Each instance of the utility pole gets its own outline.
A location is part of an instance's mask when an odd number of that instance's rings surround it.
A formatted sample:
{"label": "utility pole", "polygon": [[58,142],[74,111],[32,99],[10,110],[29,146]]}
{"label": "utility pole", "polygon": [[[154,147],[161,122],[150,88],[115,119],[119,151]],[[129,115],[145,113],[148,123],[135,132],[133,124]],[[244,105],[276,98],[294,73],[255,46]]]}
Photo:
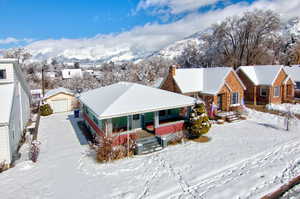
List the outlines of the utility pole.
{"label": "utility pole", "polygon": [[45,84],[44,81],[45,83],[44,79],[45,81],[44,77],[44,73],[45,63],[42,67],[42,96],[43,94],[42,104],[44,104],[45,89]]}

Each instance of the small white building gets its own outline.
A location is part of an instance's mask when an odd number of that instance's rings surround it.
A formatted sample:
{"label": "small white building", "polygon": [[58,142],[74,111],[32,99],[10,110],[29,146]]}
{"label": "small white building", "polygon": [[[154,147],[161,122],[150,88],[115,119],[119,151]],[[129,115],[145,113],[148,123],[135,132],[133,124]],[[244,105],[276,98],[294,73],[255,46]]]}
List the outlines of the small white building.
{"label": "small white building", "polygon": [[44,102],[50,105],[54,113],[57,113],[71,111],[75,108],[77,107],[78,101],[75,96],[75,92],[72,91],[68,89],[60,87],[52,90],[47,91],[44,97]]}
{"label": "small white building", "polygon": [[16,59],[0,59],[0,95],[1,93],[0,102],[0,162],[4,162],[4,160],[6,164],[11,164],[16,156],[15,156],[22,136],[28,122],[30,118],[30,114],[31,94],[20,68]]}
{"label": "small white building", "polygon": [[45,76],[52,79],[57,77],[58,76],[56,72],[45,72]]}
{"label": "small white building", "polygon": [[82,70],[80,69],[63,69],[62,72],[62,78],[65,79],[80,78],[84,77],[83,76]]}

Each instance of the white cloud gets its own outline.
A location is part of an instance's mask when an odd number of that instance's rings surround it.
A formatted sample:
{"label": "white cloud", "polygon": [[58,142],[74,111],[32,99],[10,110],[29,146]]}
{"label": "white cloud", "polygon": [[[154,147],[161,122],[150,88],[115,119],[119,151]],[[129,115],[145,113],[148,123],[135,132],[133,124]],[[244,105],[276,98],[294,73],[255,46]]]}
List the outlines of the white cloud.
{"label": "white cloud", "polygon": [[161,8],[163,9],[167,7],[169,11],[173,14],[178,14],[184,12],[190,11],[194,11],[201,7],[215,4],[216,3],[221,1],[223,0],[142,0],[138,5],[137,10],[146,9],[156,7]]}
{"label": "white cloud", "polygon": [[4,39],[0,39],[0,44],[5,44],[18,43],[19,40],[15,39],[17,38],[10,37],[8,37]]}
{"label": "white cloud", "polygon": [[176,41],[207,28],[212,24],[224,20],[226,17],[234,15],[239,15],[246,11],[257,9],[271,9],[279,13],[284,18],[299,16],[298,12],[300,8],[300,0],[294,0],[284,1],[280,0],[258,0],[251,4],[244,2],[237,3],[228,5],[224,8],[211,10],[204,13],[192,12],[183,18],[172,23],[166,24],[150,23],[143,26],[136,27],[129,31],[117,34],[105,35],[99,35],[92,38],[74,39],[47,40],[37,41],[27,46],[34,55],[40,53],[49,57],[62,55],[69,58],[92,59],[104,59],[110,57],[115,57],[115,59],[130,59],[137,55],[150,53],[159,50]]}
{"label": "white cloud", "polygon": [[25,39],[17,39],[13,37],[6,37],[8,38],[0,39],[0,45],[15,44],[23,42],[28,43],[29,43],[33,41],[33,39],[23,38]]}

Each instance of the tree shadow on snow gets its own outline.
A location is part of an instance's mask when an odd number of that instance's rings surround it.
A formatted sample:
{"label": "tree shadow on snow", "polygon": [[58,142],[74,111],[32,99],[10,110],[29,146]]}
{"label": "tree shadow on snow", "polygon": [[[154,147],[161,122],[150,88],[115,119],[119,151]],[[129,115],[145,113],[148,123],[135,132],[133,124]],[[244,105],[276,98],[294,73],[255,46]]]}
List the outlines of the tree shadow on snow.
{"label": "tree shadow on snow", "polygon": [[88,143],[87,139],[86,138],[82,132],[78,125],[78,121],[82,120],[78,118],[73,117],[75,116],[73,115],[68,115],[68,118],[67,118],[71,123],[74,130],[76,136],[78,140],[81,145],[87,145]]}

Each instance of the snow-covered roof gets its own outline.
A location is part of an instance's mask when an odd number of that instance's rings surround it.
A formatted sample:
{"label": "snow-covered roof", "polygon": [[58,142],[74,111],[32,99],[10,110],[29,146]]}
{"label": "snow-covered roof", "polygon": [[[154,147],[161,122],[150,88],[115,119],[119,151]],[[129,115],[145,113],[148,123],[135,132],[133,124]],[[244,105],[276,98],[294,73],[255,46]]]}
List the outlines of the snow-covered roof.
{"label": "snow-covered roof", "polygon": [[238,70],[239,70],[243,71],[245,75],[247,75],[250,80],[256,85],[273,85],[273,84],[283,67],[282,65],[257,65],[255,66],[240,66]]}
{"label": "snow-covered roof", "polygon": [[2,84],[4,85],[0,85],[0,91],[1,95],[0,100],[0,124],[6,124],[9,122],[11,109],[13,99],[14,85],[15,84]]}
{"label": "snow-covered roof", "polygon": [[65,79],[77,77],[80,77],[78,78],[82,77],[82,69],[62,69],[62,77]]}
{"label": "snow-covered roof", "polygon": [[[228,75],[231,71],[234,72],[233,68],[227,67],[214,67],[212,68],[198,68],[180,69],[176,69],[174,79],[177,85],[181,91],[183,93],[200,92],[208,94],[212,94],[214,95],[218,93],[221,88],[225,83],[225,80]],[[239,80],[242,85],[244,86],[242,82]]]}
{"label": "snow-covered roof", "polygon": [[300,82],[300,65],[294,65],[292,66],[287,66],[284,68],[285,70],[291,78],[292,80],[296,82]]}
{"label": "snow-covered roof", "polygon": [[17,59],[11,58],[1,58],[0,61],[0,63],[13,63],[19,61]]}
{"label": "snow-covered roof", "polygon": [[124,82],[121,82],[108,86],[92,90],[81,94],[79,98],[81,102],[92,110],[100,119],[104,119],[124,116],[169,109],[190,106],[195,103],[195,98],[190,97],[175,93],[159,89],[138,84],[134,83]]}
{"label": "snow-covered roof", "polygon": [[44,99],[46,99],[55,95],[60,94],[58,93],[63,93],[71,95],[72,95],[76,94],[71,90],[61,87],[51,90],[47,91],[47,92],[44,97]]}

